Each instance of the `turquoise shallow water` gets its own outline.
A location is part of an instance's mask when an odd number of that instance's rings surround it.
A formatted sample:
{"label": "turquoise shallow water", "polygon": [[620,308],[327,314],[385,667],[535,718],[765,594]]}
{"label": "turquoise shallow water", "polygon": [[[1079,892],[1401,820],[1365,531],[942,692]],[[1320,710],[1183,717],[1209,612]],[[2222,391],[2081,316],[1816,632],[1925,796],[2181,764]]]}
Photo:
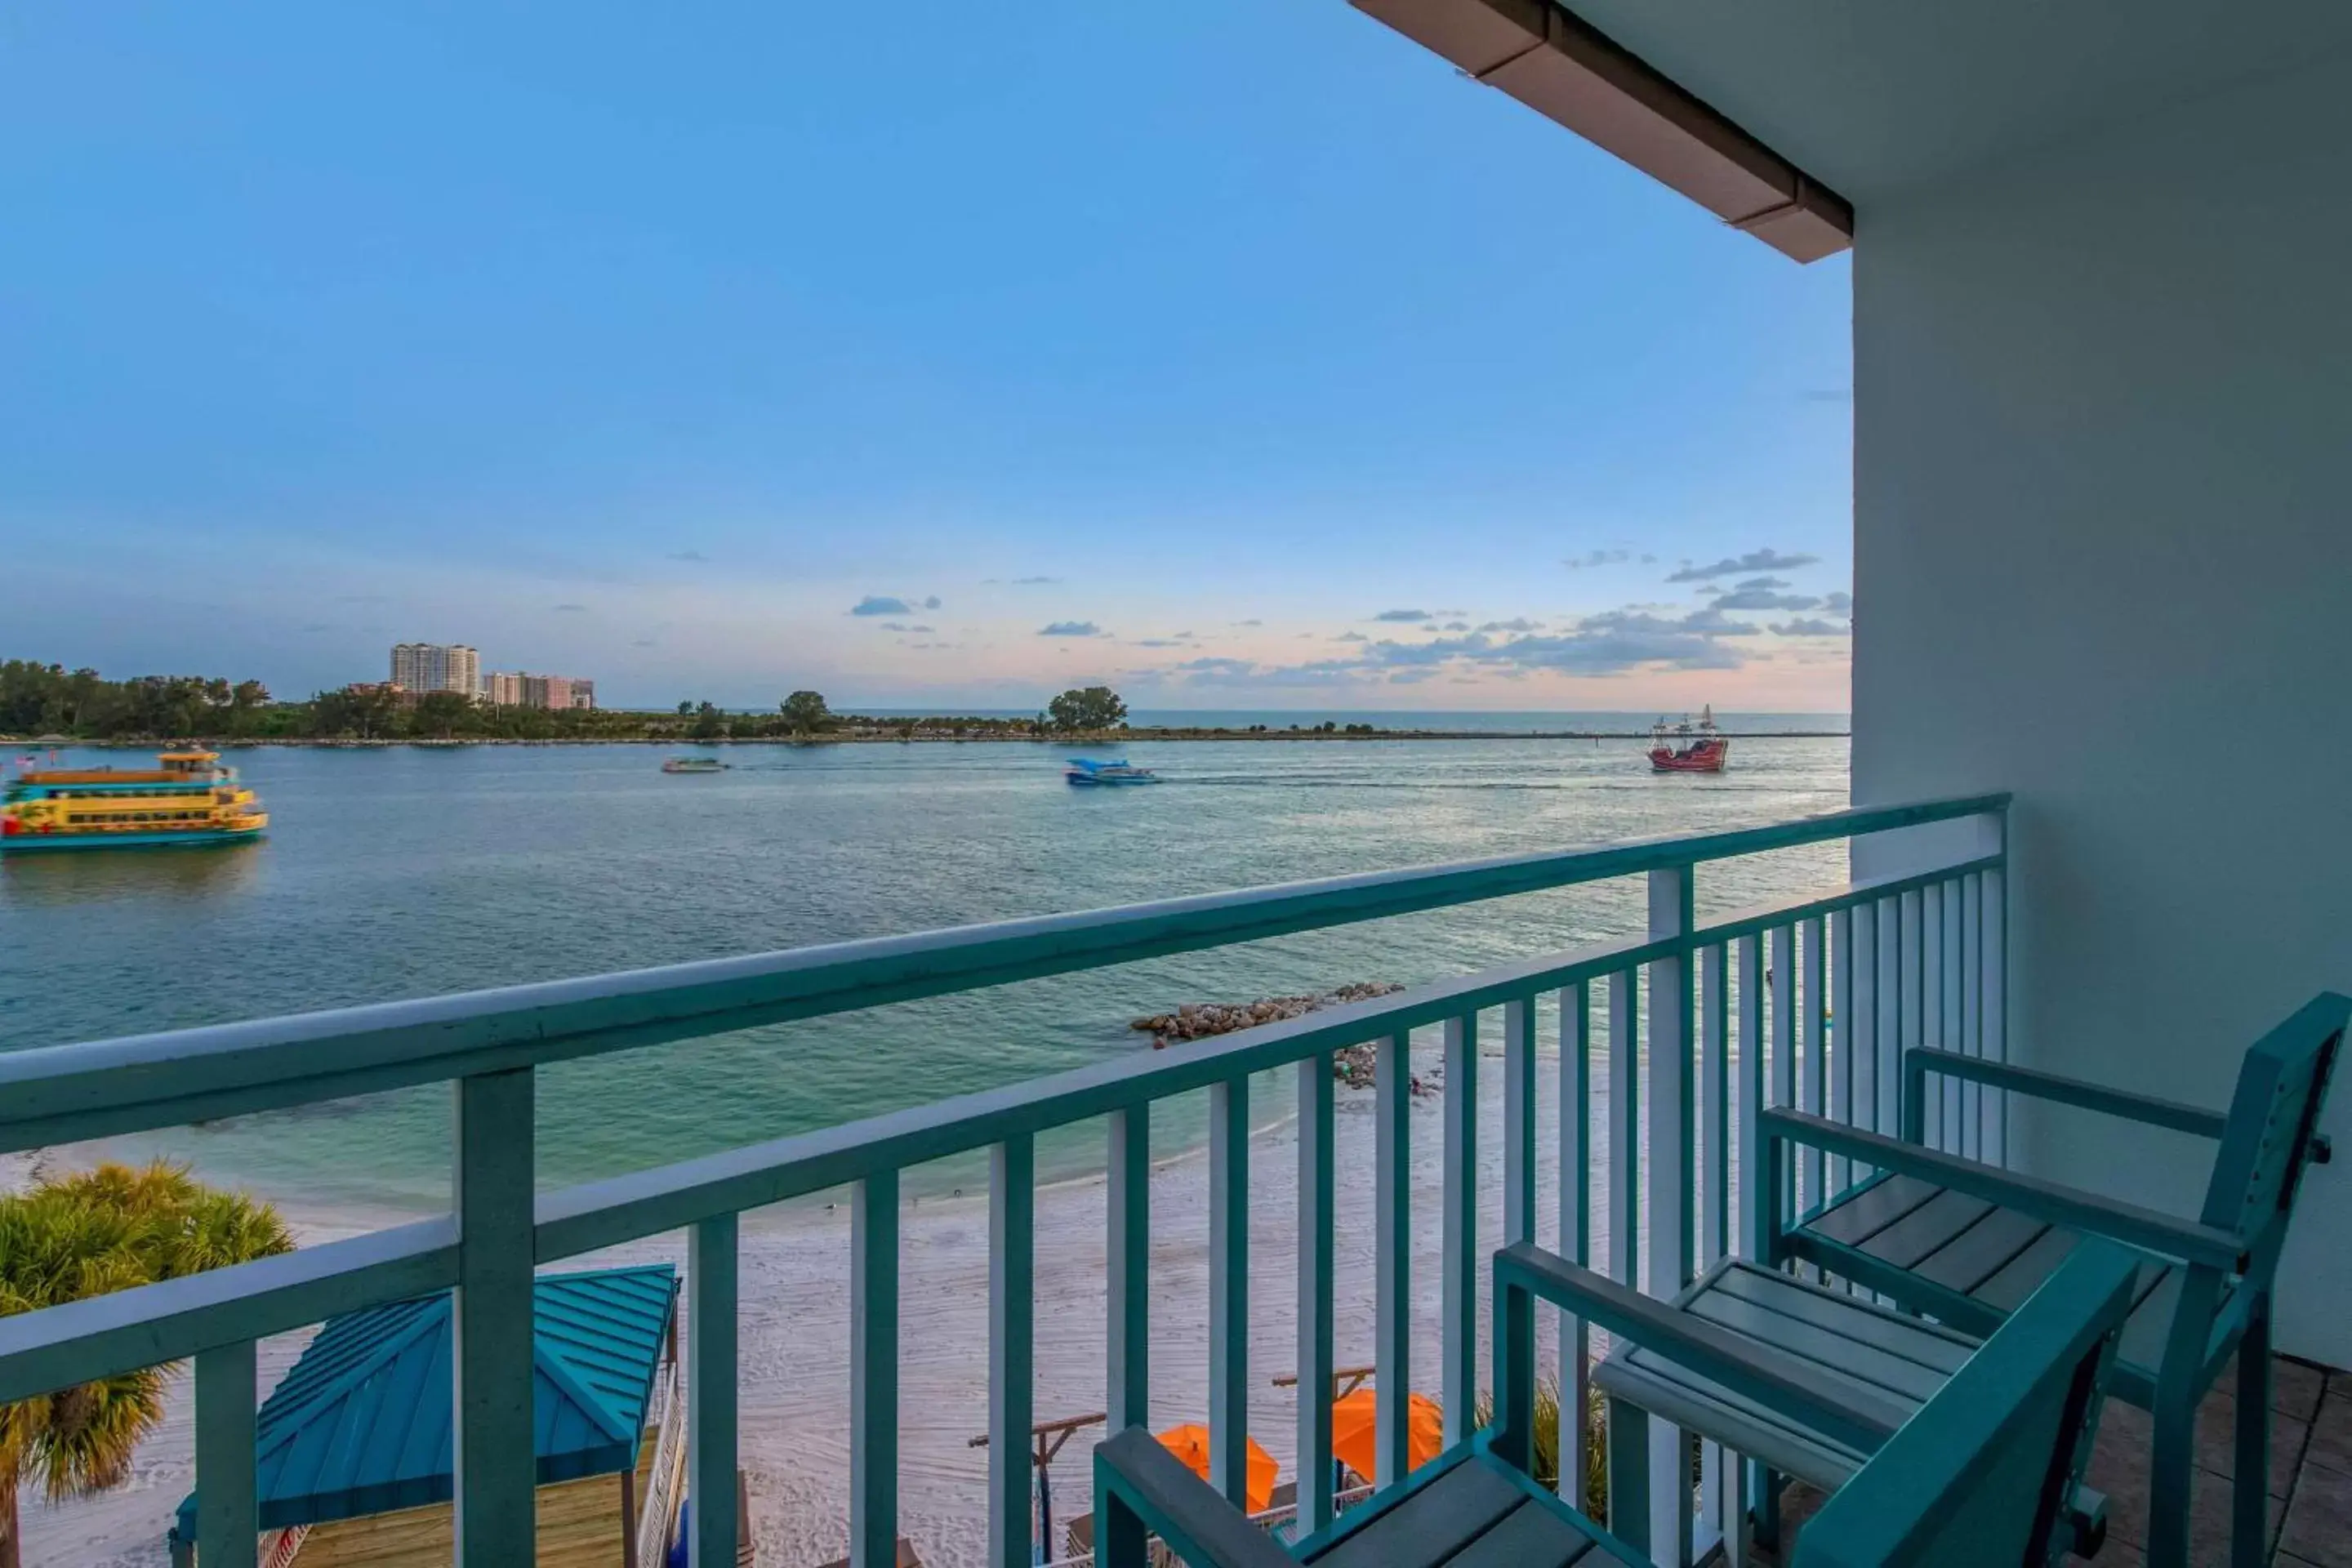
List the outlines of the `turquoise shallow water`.
{"label": "turquoise shallow water", "polygon": [[[1169,778],[1157,789],[1077,792],[1060,784],[1060,751],[1020,743],[725,748],[728,773],[666,776],[647,746],[247,751],[231,753],[273,814],[268,841],[239,847],[0,859],[0,1048],[16,1048],[1365,870],[1771,821],[1843,805],[1848,772],[1844,741],[1748,739],[1720,777],[1652,777],[1633,742],[1139,743],[1128,754]],[[1643,889],[1619,881],[563,1064],[541,1075],[539,1170],[550,1184],[610,1174],[1148,1048],[1126,1021],[1191,1000],[1240,1000],[1375,979],[1410,984],[1638,930]],[[447,1090],[435,1089],[245,1120],[147,1141],[277,1196],[426,1205],[446,1196]],[[1701,910],[1731,908],[1841,879],[1842,845],[1730,862],[1701,873]],[[1047,1166],[1069,1169],[1100,1146],[1089,1137],[1048,1147]]]}

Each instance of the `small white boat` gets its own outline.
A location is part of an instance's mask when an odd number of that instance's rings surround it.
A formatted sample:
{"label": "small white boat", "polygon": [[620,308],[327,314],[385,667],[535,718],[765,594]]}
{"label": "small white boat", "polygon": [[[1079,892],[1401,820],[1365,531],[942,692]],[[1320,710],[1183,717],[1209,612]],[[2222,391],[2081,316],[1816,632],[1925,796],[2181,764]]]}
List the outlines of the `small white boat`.
{"label": "small white boat", "polygon": [[1065,773],[1066,781],[1073,786],[1100,786],[1157,784],[1161,781],[1153,771],[1133,767],[1123,759],[1110,762],[1097,762],[1088,759],[1070,758]]}
{"label": "small white boat", "polygon": [[667,773],[684,774],[715,773],[726,770],[729,764],[715,758],[686,756],[669,758],[662,765],[662,771]]}

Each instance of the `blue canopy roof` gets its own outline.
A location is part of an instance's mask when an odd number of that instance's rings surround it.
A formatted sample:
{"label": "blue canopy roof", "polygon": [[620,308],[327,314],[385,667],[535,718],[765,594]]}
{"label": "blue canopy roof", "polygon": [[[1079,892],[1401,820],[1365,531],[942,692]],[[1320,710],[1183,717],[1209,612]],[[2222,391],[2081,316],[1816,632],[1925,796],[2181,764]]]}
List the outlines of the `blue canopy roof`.
{"label": "blue canopy roof", "polygon": [[[450,1292],[337,1317],[327,1323],[258,1411],[257,1446],[259,1523],[265,1529],[320,1522],[447,1501],[454,1496]],[[534,1281],[534,1436],[539,1485],[625,1469],[634,1464],[676,1297],[675,1269],[667,1265],[542,1276]],[[180,1534],[194,1536],[195,1497],[192,1493],[179,1510]]]}

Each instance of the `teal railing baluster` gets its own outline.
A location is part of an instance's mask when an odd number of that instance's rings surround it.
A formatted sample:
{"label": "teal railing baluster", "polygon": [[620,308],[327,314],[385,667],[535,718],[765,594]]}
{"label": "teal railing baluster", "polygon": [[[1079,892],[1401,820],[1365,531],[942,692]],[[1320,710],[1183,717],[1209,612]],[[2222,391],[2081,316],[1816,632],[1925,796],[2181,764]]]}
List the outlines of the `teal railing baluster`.
{"label": "teal railing baluster", "polygon": [[[1698,1265],[1704,1270],[1727,1255],[1730,1247],[1730,1089],[1727,952],[1722,944],[1712,944],[1699,953],[1699,1024],[1701,1138],[1704,1169]],[[1727,1527],[1724,1488],[1730,1467],[1720,1445],[1710,1441],[1702,1444],[1701,1521],[1711,1534],[1719,1538]]]}
{"label": "teal railing baluster", "polygon": [[688,1231],[687,1363],[688,1495],[690,1503],[689,1568],[733,1568],[741,1545],[734,1501],[740,1447],[739,1413],[740,1218],[729,1213],[696,1223]]}
{"label": "teal railing baluster", "polygon": [[197,1560],[203,1568],[257,1568],[258,1539],[256,1437],[256,1345],[247,1339],[203,1351],[196,1355],[194,1377],[196,1473],[198,1484]]}
{"label": "teal railing baluster", "polygon": [[[1981,900],[1983,918],[1983,1055],[1989,1059],[2002,1062],[2009,1060],[2006,1031],[2008,961],[2006,886],[2006,868],[1984,872]],[[2011,1095],[2002,1089],[1987,1096],[1990,1126],[1985,1158],[2006,1168],[2010,1161]]]}
{"label": "teal railing baluster", "polygon": [[1875,992],[1877,1004],[1875,1017],[1879,1131],[1892,1134],[1902,1127],[1902,1026],[1904,993],[1901,957],[1905,921],[1900,897],[1878,900],[1876,913]]}
{"label": "teal railing baluster", "polygon": [[899,1249],[899,1173],[895,1168],[869,1175],[855,1184],[852,1202],[851,1328],[850,1537],[849,1568],[896,1568],[898,1410]]}
{"label": "teal railing baluster", "polygon": [[[1581,1267],[1590,1262],[1591,1199],[1591,1005],[1590,982],[1579,981],[1560,994],[1559,1190],[1559,1244],[1561,1255]],[[1582,1318],[1562,1309],[1559,1331],[1561,1417],[1559,1492],[1573,1507],[1589,1507],[1583,1482],[1588,1472],[1587,1426],[1582,1415],[1589,1405],[1591,1331]]]}
{"label": "teal railing baluster", "polygon": [[1441,1340],[1441,1392],[1444,1440],[1448,1447],[1467,1439],[1475,1430],[1474,1405],[1478,1384],[1476,1352],[1477,1240],[1477,1016],[1473,1013],[1449,1017],[1443,1026],[1444,1085],[1442,1095]]}
{"label": "teal railing baluster", "polygon": [[1537,1226],[1536,998],[1531,994],[1508,1001],[1504,1011],[1505,1051],[1503,1182],[1503,1244],[1534,1240]]}
{"label": "teal railing baluster", "polygon": [[[1959,1037],[1953,1048],[1980,1059],[1983,1053],[1982,1007],[1983,1004],[1982,889],[1981,875],[1970,873],[1960,880],[1961,900],[1959,970],[1962,1013]],[[1982,1086],[1970,1081],[1962,1087],[1963,1154],[1971,1159],[1984,1159],[1985,1098]]]}
{"label": "teal railing baluster", "polygon": [[[1853,939],[1850,945],[1851,994],[1842,1035],[1850,1053],[1854,1083],[1850,1120],[1857,1126],[1874,1131],[1882,1129],[1879,1092],[1877,951],[1877,910],[1874,903],[1864,902],[1849,910]],[[1850,1167],[1849,1176],[1852,1181],[1866,1180],[1874,1169],[1856,1159]]]}
{"label": "teal railing baluster", "polygon": [[[1898,950],[1900,1006],[1896,1044],[1897,1060],[1911,1048],[1925,1044],[1925,1024],[1931,1016],[1926,1010],[1924,956],[1926,949],[1926,902],[1920,890],[1915,888],[1901,894],[1901,939]],[[1924,1135],[1932,1142],[1932,1131]]]}
{"label": "teal railing baluster", "polygon": [[[1770,1022],[1769,1072],[1769,1103],[1776,1107],[1793,1107],[1796,1098],[1796,1002],[1798,958],[1795,929],[1791,924],[1773,927],[1768,936],[1768,980]],[[1793,1212],[1796,1161],[1784,1166],[1779,1190],[1768,1197],[1785,1213]]]}
{"label": "teal railing baluster", "polygon": [[990,1220],[989,1568],[1033,1568],[1032,1463],[1035,1162],[1034,1139],[1024,1135],[998,1143],[992,1151]]}
{"label": "teal railing baluster", "polygon": [[1334,1390],[1335,1100],[1332,1057],[1318,1054],[1298,1062],[1297,1419],[1296,1475],[1297,1534],[1319,1531],[1333,1520],[1332,1398]]}
{"label": "teal railing baluster", "polygon": [[1150,1142],[1151,1100],[1118,1110],[1109,1114],[1107,1172],[1107,1430],[1113,1435],[1130,1426],[1151,1425],[1149,1354]]}
{"label": "teal railing baluster", "polygon": [[[1688,940],[1695,924],[1693,869],[1680,867],[1654,870],[1648,875],[1648,934],[1653,941],[1674,941],[1679,944],[1648,964],[1647,1027],[1648,1107],[1647,1203],[1649,1224],[1647,1289],[1651,1295],[1671,1300],[1694,1275],[1695,1220],[1692,1186],[1695,1116],[1693,963]],[[1672,1568],[1689,1563],[1693,1542],[1690,1436],[1671,1423],[1654,1419],[1650,1424],[1652,1542],[1664,1543]]]}
{"label": "teal railing baluster", "polygon": [[[1852,1048],[1854,1015],[1853,910],[1841,908],[1830,916],[1830,1016],[1824,1031],[1830,1055],[1830,1119],[1851,1125],[1856,1119],[1854,1061]],[[1843,1192],[1852,1178],[1850,1158],[1836,1154],[1828,1161],[1826,1177],[1828,1192]]]}
{"label": "teal railing baluster", "polygon": [[1402,1480],[1410,1470],[1408,1394],[1412,1322],[1410,1111],[1412,1073],[1409,1034],[1401,1032],[1381,1037],[1376,1052],[1375,1115],[1375,1312],[1376,1484],[1383,1488]]}
{"label": "teal railing baluster", "polygon": [[[1801,1050],[1803,1078],[1801,1108],[1819,1115],[1827,1108],[1827,956],[1825,922],[1819,916],[1803,922],[1801,935],[1802,955],[1802,994],[1799,1015],[1802,1038]],[[1824,1159],[1819,1152],[1812,1152],[1803,1165],[1802,1203],[1808,1206],[1820,1202],[1826,1194]]]}
{"label": "teal railing baluster", "polygon": [[1249,1192],[1249,1079],[1242,1077],[1221,1081],[1210,1089],[1209,1382],[1210,1479],[1237,1507],[1247,1508],[1247,1373]]}
{"label": "teal railing baluster", "polygon": [[[1944,882],[1938,890],[1942,905],[1941,951],[1936,961],[1939,977],[1937,994],[1940,1003],[1940,1037],[1935,1043],[1951,1050],[1967,1051],[1962,1018],[1965,988],[1960,959],[1962,938],[1962,903],[1960,881],[1954,879]],[[1944,1098],[1945,1136],[1943,1146],[1948,1152],[1962,1152],[1967,1145],[1964,1091],[1966,1085],[1958,1081],[1946,1083]]]}
{"label": "teal railing baluster", "polygon": [[461,1079],[456,1088],[454,1202],[458,1226],[458,1280],[454,1300],[453,1372],[455,1382],[454,1530],[456,1568],[505,1568],[531,1559],[535,1552],[532,1273],[534,1254],[533,1071],[525,1068]]}

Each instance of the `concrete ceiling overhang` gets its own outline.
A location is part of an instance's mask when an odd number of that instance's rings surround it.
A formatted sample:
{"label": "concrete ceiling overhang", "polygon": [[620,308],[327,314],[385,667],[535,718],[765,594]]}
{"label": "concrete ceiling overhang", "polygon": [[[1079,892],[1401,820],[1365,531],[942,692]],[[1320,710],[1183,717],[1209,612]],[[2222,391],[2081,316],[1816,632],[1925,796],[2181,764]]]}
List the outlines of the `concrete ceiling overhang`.
{"label": "concrete ceiling overhang", "polygon": [[[1618,139],[1592,138],[1728,219],[1698,165],[1739,162],[1686,130],[1680,149],[1638,129],[1644,111],[1656,114],[1659,89],[1629,88],[1587,60],[1560,60],[1562,35],[1593,34],[1654,79],[1741,133],[1790,172],[1844,200],[1809,216],[1831,222],[1844,201],[1861,205],[2050,144],[2100,124],[2120,122],[2352,47],[2351,0],[1350,0],[1357,6],[1583,134],[1597,121]],[[1781,247],[1804,259],[1819,234]],[[1554,79],[1522,91],[1538,72]]]}

